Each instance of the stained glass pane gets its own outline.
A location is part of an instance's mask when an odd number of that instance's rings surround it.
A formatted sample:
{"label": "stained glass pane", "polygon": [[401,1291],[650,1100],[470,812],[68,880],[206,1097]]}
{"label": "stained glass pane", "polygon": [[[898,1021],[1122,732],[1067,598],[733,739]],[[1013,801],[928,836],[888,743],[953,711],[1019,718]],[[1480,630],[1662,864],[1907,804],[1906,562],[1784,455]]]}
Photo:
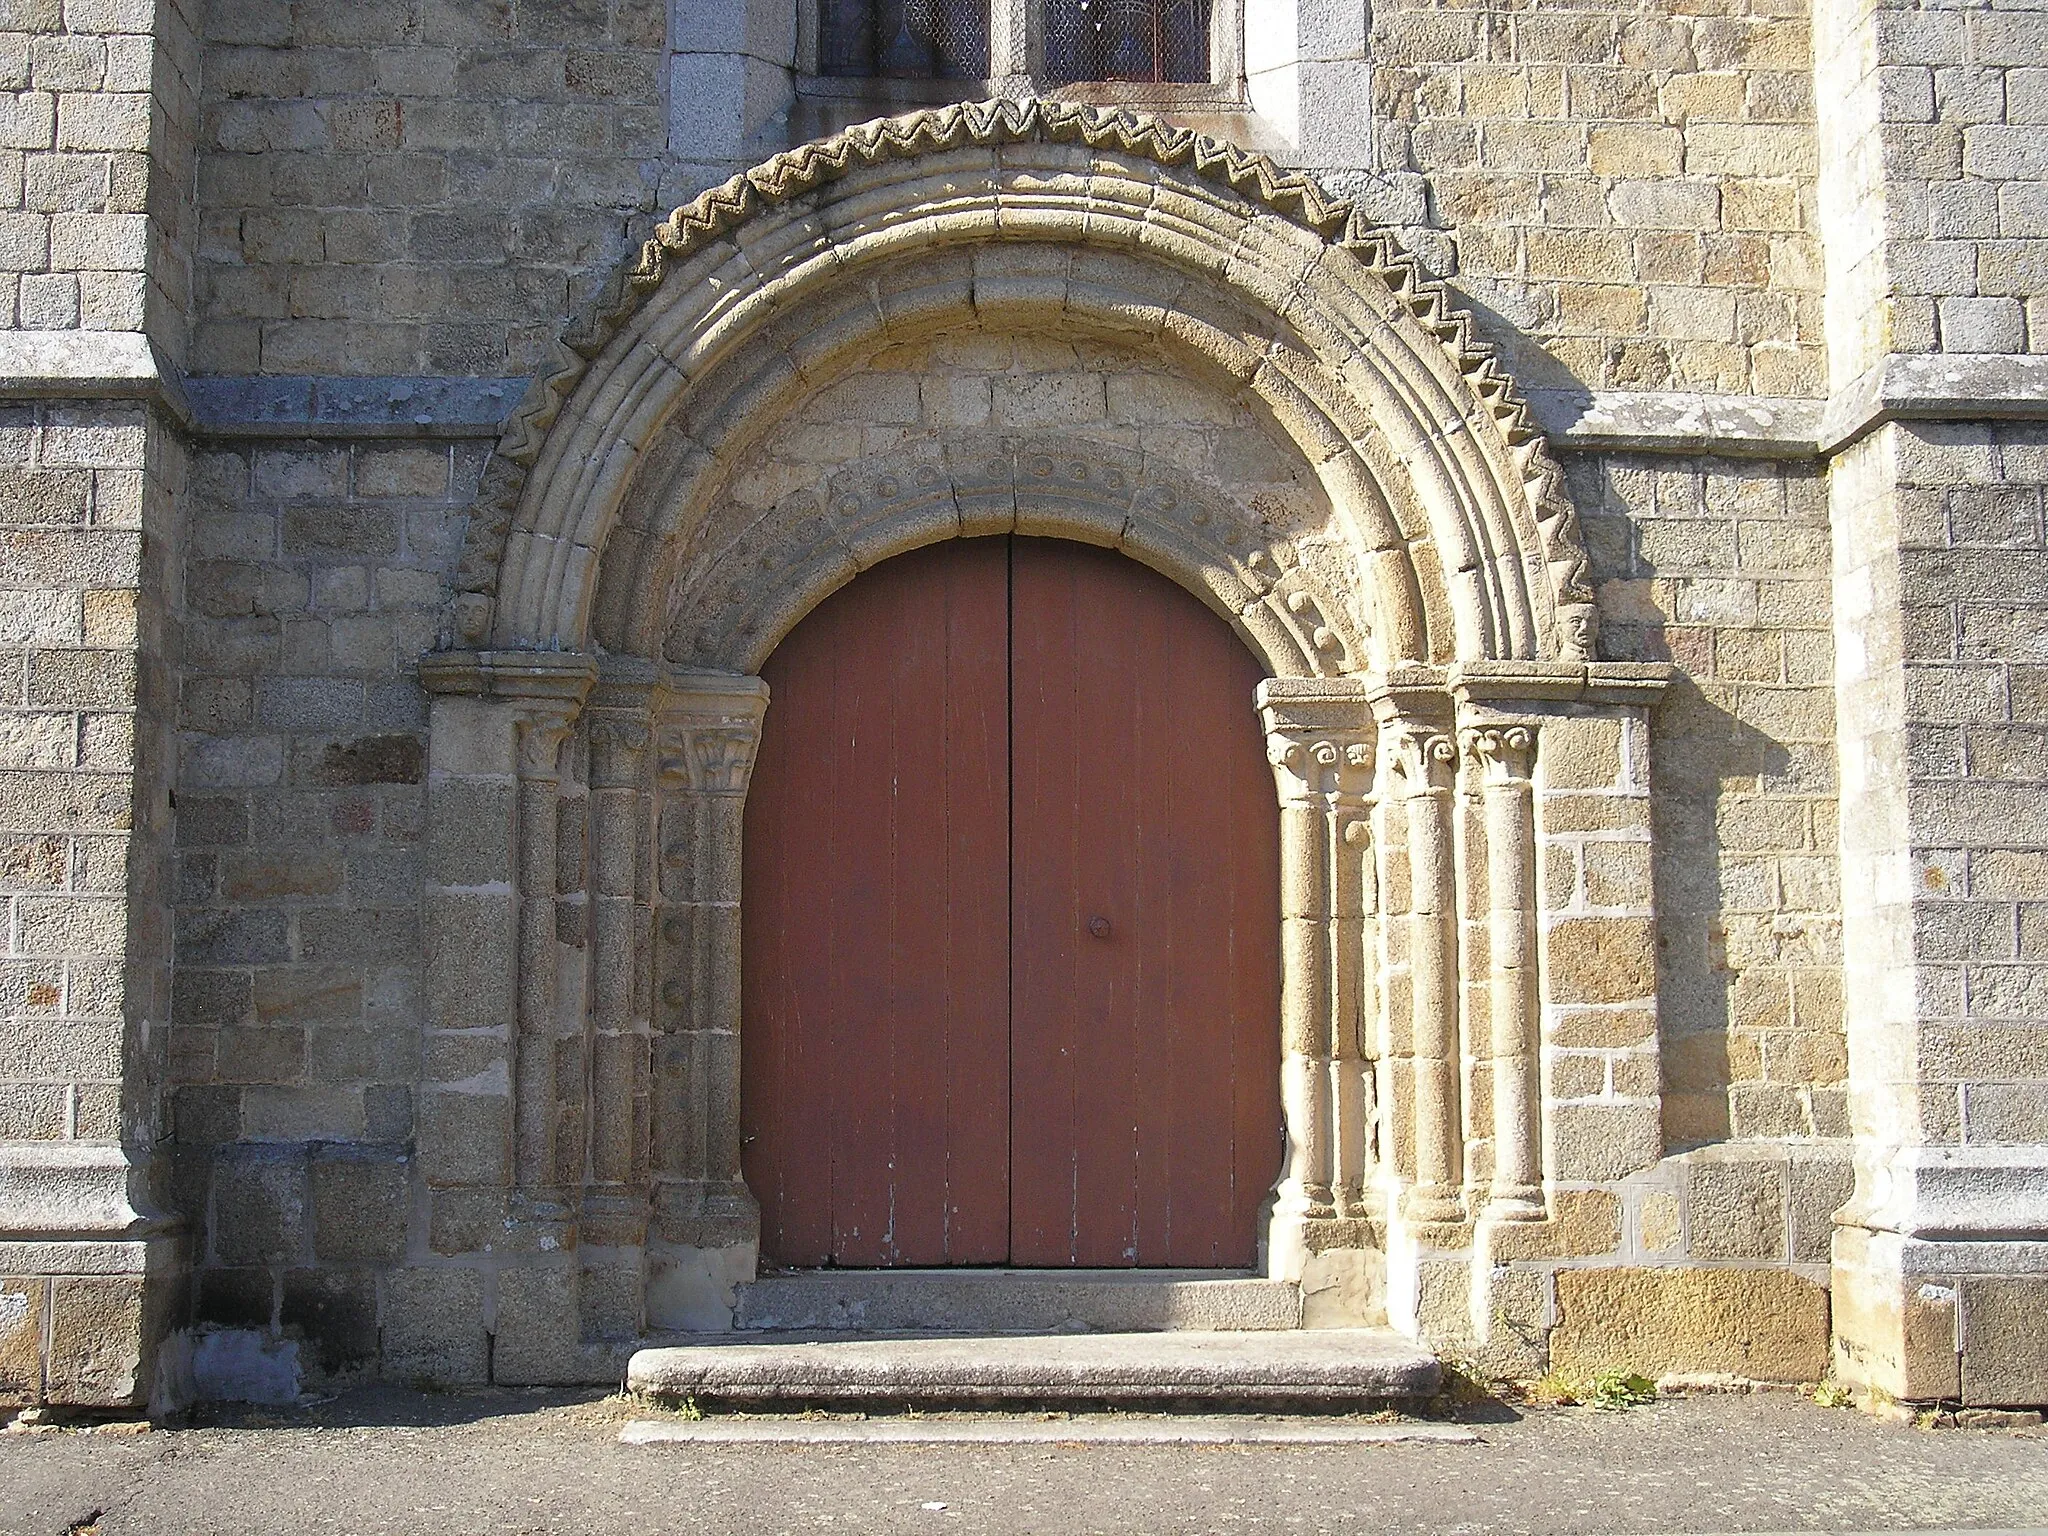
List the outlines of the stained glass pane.
{"label": "stained glass pane", "polygon": [[1209,50],[1210,0],[1046,0],[1046,74],[1053,84],[1084,81],[1205,82],[1210,78]]}
{"label": "stained glass pane", "polygon": [[988,0],[821,0],[820,73],[828,76],[921,79],[979,79],[988,72]]}

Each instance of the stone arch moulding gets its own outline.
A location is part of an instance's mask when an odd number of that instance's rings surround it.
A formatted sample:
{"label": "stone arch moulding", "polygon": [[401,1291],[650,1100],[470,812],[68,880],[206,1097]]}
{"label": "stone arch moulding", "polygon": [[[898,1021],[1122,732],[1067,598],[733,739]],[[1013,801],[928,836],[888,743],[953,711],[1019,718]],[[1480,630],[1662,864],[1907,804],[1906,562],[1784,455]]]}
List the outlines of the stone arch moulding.
{"label": "stone arch moulding", "polygon": [[[825,595],[880,559],[943,538],[1014,530],[1113,546],[1177,579],[1233,624],[1272,674],[1258,695],[1283,827],[1283,991],[1278,1028],[1288,1145],[1263,1237],[1269,1274],[1300,1284],[1304,1319],[1418,1324],[1423,1256],[1438,1251],[1471,1261],[1471,1318],[1483,1337],[1499,1228],[1536,1253],[1559,1188],[1620,1177],[1657,1157],[1655,1100],[1554,1108],[1544,1092],[1549,1019],[1576,1003],[1653,1010],[1653,968],[1612,959],[1648,954],[1649,893],[1589,910],[1561,868],[1588,822],[1546,812],[1557,795],[1599,794],[1598,837],[1649,842],[1646,718],[1662,669],[1596,662],[1585,553],[1557,471],[1505,377],[1437,286],[1350,208],[1254,154],[1140,117],[1061,103],[953,106],[864,126],[778,157],[672,214],[528,395],[489,469],[465,552],[447,647],[421,661],[432,709],[427,1060],[460,1064],[421,1085],[421,1167],[434,1198],[504,1207],[506,1234],[434,1271],[488,1270],[500,1380],[600,1379],[647,1329],[732,1327],[757,1251],[758,1212],[739,1172],[740,851],[745,793],[768,697],[757,671],[777,641]],[[1061,432],[958,431],[849,457],[764,509],[725,493],[726,474],[804,401],[884,348],[974,326],[1086,336],[1162,359],[1260,423],[1314,481],[1315,517],[1291,522],[1128,445]]]}
{"label": "stone arch moulding", "polygon": [[1592,655],[1592,610],[1584,548],[1557,469],[1510,381],[1444,290],[1357,211],[1254,153],[1141,116],[1067,103],[1006,101],[952,106],[867,124],[778,156],[677,209],[583,319],[517,411],[484,483],[458,577],[455,645],[576,650],[596,636],[628,650],[645,634],[624,614],[610,637],[597,620],[600,577],[635,491],[659,460],[671,530],[703,515],[714,465],[855,350],[974,318],[1045,317],[1166,348],[1242,390],[1297,447],[1326,487],[1364,579],[1385,595],[1375,663],[1586,659]]}

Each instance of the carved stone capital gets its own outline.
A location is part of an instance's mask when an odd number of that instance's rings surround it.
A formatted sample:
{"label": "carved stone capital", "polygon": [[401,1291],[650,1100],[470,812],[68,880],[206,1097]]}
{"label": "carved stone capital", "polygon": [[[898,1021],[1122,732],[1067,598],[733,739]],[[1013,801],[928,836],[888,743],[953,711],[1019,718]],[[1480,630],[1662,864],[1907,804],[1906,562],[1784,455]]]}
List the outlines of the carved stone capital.
{"label": "carved stone capital", "polygon": [[625,713],[593,713],[589,727],[591,784],[599,788],[630,788],[638,783],[642,756],[651,743],[652,732],[646,720]]}
{"label": "carved stone capital", "polygon": [[712,796],[744,796],[750,779],[768,700],[767,685],[759,679],[721,674],[677,674],[657,699],[658,772],[665,788]]}
{"label": "carved stone capital", "polygon": [[1530,725],[1506,724],[1469,727],[1461,733],[1461,742],[1465,754],[1480,766],[1487,785],[1526,783],[1530,777],[1536,743],[1536,730]]}
{"label": "carved stone capital", "polygon": [[1397,720],[1385,730],[1389,765],[1410,796],[1449,790],[1455,773],[1457,749],[1450,732],[1433,725],[1409,720]]}
{"label": "carved stone capital", "polygon": [[518,716],[517,766],[520,779],[545,779],[559,778],[561,747],[573,732],[576,718],[576,705],[565,701],[541,701],[522,708]]}
{"label": "carved stone capital", "polygon": [[1328,796],[1343,799],[1364,799],[1371,786],[1374,761],[1373,745],[1369,738],[1310,735],[1285,731],[1268,733],[1268,758],[1275,770],[1282,800],[1291,802]]}
{"label": "carved stone capital", "polygon": [[746,791],[759,741],[758,725],[746,722],[696,720],[666,723],[662,739],[661,772],[665,782],[705,795],[741,795]]}

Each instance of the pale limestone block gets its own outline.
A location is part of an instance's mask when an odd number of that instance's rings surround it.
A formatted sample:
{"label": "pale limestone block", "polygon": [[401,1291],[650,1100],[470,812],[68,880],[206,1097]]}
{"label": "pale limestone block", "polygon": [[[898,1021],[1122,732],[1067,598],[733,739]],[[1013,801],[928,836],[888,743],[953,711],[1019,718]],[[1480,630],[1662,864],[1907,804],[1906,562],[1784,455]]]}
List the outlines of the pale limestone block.
{"label": "pale limestone block", "polygon": [[1384,1254],[1372,1249],[1332,1249],[1307,1255],[1302,1265],[1300,1279],[1303,1328],[1386,1327],[1386,1264]]}
{"label": "pale limestone block", "polygon": [[1654,1256],[1678,1251],[1682,1242],[1681,1201],[1678,1195],[1661,1191],[1650,1191],[1643,1196],[1637,1218],[1637,1231],[1642,1250]]}
{"label": "pale limestone block", "polygon": [[1657,1103],[1592,1101],[1553,1104],[1549,1107],[1550,1139],[1549,1171],[1553,1177],[1566,1180],[1603,1181],[1618,1179],[1655,1163],[1662,1152],[1662,1129]]}
{"label": "pale limestone block", "polygon": [[737,1287],[756,1278],[759,1254],[751,1244],[725,1248],[657,1247],[649,1253],[646,1288],[647,1319],[650,1327],[681,1332],[723,1332],[732,1328]]}
{"label": "pale limestone block", "polygon": [[1544,933],[1549,999],[1557,1003],[1621,1003],[1651,996],[1655,993],[1656,970],[1653,925],[1646,917],[1566,917],[1548,921]]}

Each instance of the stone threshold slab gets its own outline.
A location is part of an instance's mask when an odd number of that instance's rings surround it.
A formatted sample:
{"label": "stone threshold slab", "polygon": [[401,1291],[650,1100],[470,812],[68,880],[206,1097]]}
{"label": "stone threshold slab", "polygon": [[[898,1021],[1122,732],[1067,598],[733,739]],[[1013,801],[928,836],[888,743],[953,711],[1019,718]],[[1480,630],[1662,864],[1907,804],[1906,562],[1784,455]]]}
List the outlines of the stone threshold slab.
{"label": "stone threshold slab", "polygon": [[829,1337],[767,1334],[706,1336],[703,1341],[640,1350],[629,1361],[628,1390],[657,1398],[747,1401],[829,1401],[882,1400],[906,1402],[1217,1400],[1238,1403],[1385,1401],[1433,1396],[1442,1374],[1435,1356],[1399,1335],[1381,1329],[1235,1332],[1209,1331],[983,1336]]}
{"label": "stone threshold slab", "polygon": [[1245,1416],[1206,1415],[1155,1419],[981,1420],[871,1419],[859,1421],[714,1417],[696,1421],[636,1420],[626,1424],[618,1439],[628,1445],[706,1444],[717,1445],[857,1445],[1352,1446],[1422,1442],[1460,1445],[1479,1444],[1481,1437],[1471,1429],[1456,1425],[1267,1419]]}
{"label": "stone threshold slab", "polygon": [[900,1332],[931,1331],[972,1335],[1094,1332],[1294,1330],[1302,1325],[1300,1288],[1240,1271],[1144,1270],[1095,1272],[1067,1270],[894,1270],[800,1270],[765,1276],[739,1287],[735,1305],[736,1330]]}

